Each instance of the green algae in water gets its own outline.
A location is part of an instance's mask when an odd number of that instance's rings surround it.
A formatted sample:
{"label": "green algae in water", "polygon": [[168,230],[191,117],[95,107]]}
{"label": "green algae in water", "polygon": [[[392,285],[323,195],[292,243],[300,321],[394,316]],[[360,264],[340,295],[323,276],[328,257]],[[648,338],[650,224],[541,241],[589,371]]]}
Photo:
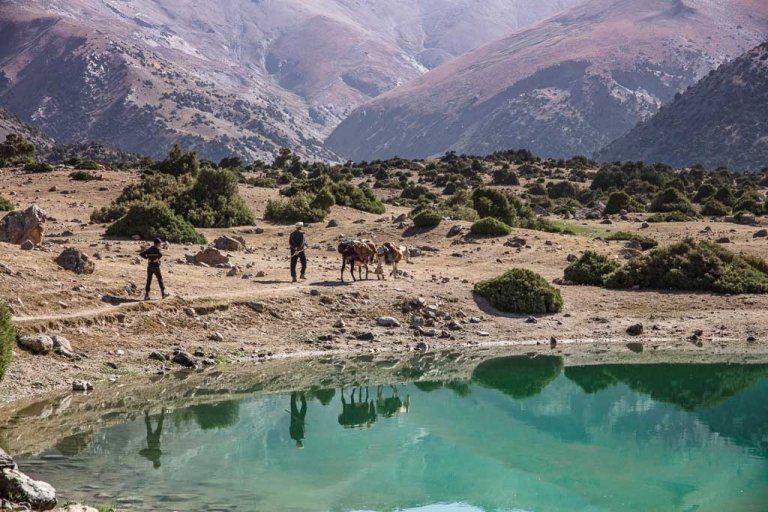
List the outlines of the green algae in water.
{"label": "green algae in water", "polygon": [[472,512],[507,511],[768,511],[768,365],[607,365],[564,368],[558,356],[497,358],[480,363],[466,380],[425,380],[407,384],[338,389],[314,389],[283,394],[253,394],[250,398],[209,403],[182,409],[139,411],[134,421],[53,441],[50,450],[19,460],[23,470],[52,483],[64,498],[98,504],[113,503],[124,510],[365,511]]}

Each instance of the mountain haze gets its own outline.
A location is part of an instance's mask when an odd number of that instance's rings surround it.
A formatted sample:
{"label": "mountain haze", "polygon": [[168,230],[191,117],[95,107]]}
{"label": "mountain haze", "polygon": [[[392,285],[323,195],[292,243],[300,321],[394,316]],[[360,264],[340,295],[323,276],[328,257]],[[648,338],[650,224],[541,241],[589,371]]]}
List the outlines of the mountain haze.
{"label": "mountain haze", "polygon": [[660,161],[681,167],[700,163],[709,168],[724,166],[735,170],[757,170],[768,167],[768,43],[764,43],[731,62],[724,64],[662,109],[655,115],[607,147],[599,156],[603,160],[633,160]]}
{"label": "mountain haze", "polygon": [[235,151],[249,158],[270,157],[278,147],[289,146],[308,158],[336,158],[321,142],[340,121],[362,102],[396,87],[461,54],[585,0],[541,0],[532,5],[526,0],[311,0],[229,0],[221,3],[198,0],[5,0],[0,3],[0,104],[27,121],[33,122],[62,142],[73,143],[94,140],[158,156],[174,141],[199,150],[204,156],[215,159]]}
{"label": "mountain haze", "polygon": [[524,147],[544,156],[564,156],[592,154],[658,111],[659,107],[722,63],[759,44],[768,37],[768,2],[753,0],[712,1],[703,0],[591,0],[564,13],[479,48],[361,106],[337,127],[325,143],[332,150],[345,158],[425,157],[451,150],[482,155],[500,149]]}

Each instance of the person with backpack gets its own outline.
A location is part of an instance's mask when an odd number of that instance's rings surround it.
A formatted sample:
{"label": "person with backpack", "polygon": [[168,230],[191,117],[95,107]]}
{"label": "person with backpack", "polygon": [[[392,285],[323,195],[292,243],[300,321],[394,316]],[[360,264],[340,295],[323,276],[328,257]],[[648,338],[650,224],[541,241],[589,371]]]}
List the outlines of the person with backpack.
{"label": "person with backpack", "polygon": [[168,297],[168,294],[166,293],[160,268],[161,260],[163,255],[160,249],[163,243],[159,237],[154,240],[154,245],[141,252],[139,256],[147,260],[148,260],[147,273],[147,277],[145,289],[145,295],[144,300],[150,300],[150,292],[153,276],[156,278],[161,291],[162,298]]}
{"label": "person with backpack", "polygon": [[307,260],[305,251],[308,246],[305,235],[303,231],[304,224],[299,222],[295,225],[295,229],[291,234],[289,238],[289,243],[291,255],[290,268],[292,282],[297,282],[297,277],[296,268],[299,261],[301,262],[301,270],[300,277],[302,280],[306,279],[305,275],[307,266]]}

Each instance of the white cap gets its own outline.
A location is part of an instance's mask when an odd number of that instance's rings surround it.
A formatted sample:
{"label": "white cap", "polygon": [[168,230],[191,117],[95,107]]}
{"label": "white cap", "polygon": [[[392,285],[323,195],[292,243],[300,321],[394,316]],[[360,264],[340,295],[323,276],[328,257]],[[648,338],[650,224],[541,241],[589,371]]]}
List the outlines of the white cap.
{"label": "white cap", "polygon": [[304,223],[303,222],[299,222],[295,224],[295,227],[298,228],[302,228],[304,227]]}

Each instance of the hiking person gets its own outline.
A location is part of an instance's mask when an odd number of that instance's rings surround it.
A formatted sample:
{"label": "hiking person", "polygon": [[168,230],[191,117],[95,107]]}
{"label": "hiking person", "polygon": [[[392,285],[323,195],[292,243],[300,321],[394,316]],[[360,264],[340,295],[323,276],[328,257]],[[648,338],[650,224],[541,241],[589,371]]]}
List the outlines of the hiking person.
{"label": "hiking person", "polygon": [[169,297],[165,290],[162,275],[160,269],[160,263],[163,256],[160,250],[163,242],[159,237],[154,240],[154,245],[145,250],[140,253],[140,256],[148,261],[147,272],[147,279],[145,289],[145,295],[144,300],[149,300],[150,296],[150,290],[153,276],[156,277],[158,283],[162,294],[162,298]]}
{"label": "hiking person", "polygon": [[301,261],[301,272],[300,276],[301,280],[306,279],[305,274],[306,273],[307,261],[305,251],[307,247],[306,239],[303,230],[304,225],[302,222],[298,222],[295,226],[295,230],[290,234],[289,241],[291,256],[290,267],[292,282],[296,282],[297,280],[296,267],[298,262]]}

